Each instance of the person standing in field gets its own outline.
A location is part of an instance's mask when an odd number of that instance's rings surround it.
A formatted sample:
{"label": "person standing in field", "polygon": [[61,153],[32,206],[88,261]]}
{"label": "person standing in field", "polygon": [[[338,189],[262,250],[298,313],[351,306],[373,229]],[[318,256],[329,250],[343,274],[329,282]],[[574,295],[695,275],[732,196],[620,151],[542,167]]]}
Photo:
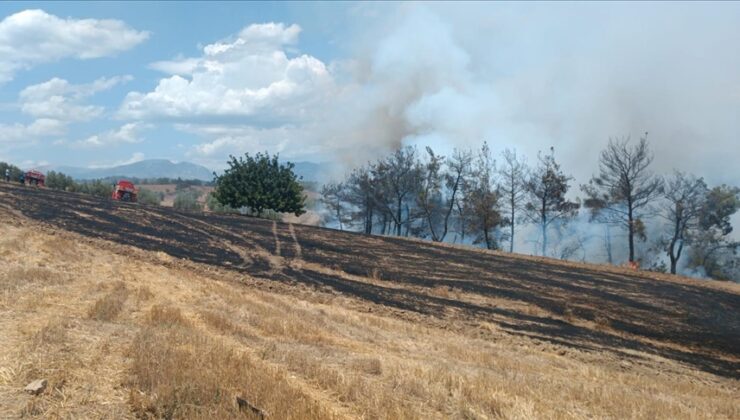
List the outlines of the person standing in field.
{"label": "person standing in field", "polygon": [[10,182],[10,169],[8,168],[6,168],[5,173],[5,180],[6,182]]}

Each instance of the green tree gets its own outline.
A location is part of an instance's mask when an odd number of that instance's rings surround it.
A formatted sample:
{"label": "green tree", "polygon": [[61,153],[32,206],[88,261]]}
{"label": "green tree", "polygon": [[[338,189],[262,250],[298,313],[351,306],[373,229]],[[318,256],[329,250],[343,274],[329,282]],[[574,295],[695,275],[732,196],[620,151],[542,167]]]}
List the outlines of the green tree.
{"label": "green tree", "polygon": [[542,241],[541,246],[542,255],[546,256],[548,241],[548,229],[552,223],[564,223],[576,216],[580,204],[566,200],[566,195],[569,189],[569,183],[572,177],[565,175],[560,168],[554,157],[554,151],[552,147],[549,155],[539,155],[539,164],[532,172],[525,185],[529,196],[524,208],[526,219],[532,223],[538,225],[541,230]]}
{"label": "green tree", "polygon": [[524,158],[518,157],[515,150],[506,149],[502,152],[503,162],[501,167],[498,171],[501,181],[500,186],[500,192],[505,204],[506,218],[502,223],[509,226],[509,252],[514,252],[515,236],[515,226],[518,220],[517,215],[527,197],[526,183],[529,169]]}
{"label": "green tree", "polygon": [[435,228],[442,223],[444,215],[443,213],[446,208],[443,196],[443,191],[444,175],[442,168],[444,157],[434,153],[431,147],[426,146],[428,160],[420,165],[418,181],[420,184],[417,189],[416,194],[416,204],[419,208],[434,242],[441,242],[444,238],[439,230]]}
{"label": "green tree", "polygon": [[[661,239],[665,250],[670,260],[670,273],[676,274],[679,260],[686,245],[691,245],[691,240],[699,234],[700,220],[704,214],[703,210],[707,201],[708,188],[703,179],[677,171],[675,171],[673,176],[666,180],[664,199],[661,215],[668,221],[666,235]],[[709,226],[703,226],[702,230],[711,228]]]}
{"label": "green tree", "polygon": [[302,186],[299,182],[299,177],[293,172],[294,164],[288,162],[284,164],[279,163],[277,155],[272,156],[268,154],[257,153],[254,157],[246,153],[243,159],[230,156],[229,167],[222,176],[216,176],[214,196],[222,205],[227,205],[233,208],[249,207],[257,216],[262,217],[265,210],[270,210],[281,213],[294,213],[297,217],[305,212],[305,197]]}
{"label": "green tree", "polygon": [[[402,236],[402,228],[404,224],[409,227],[411,215],[408,209],[416,194],[419,189],[419,181],[421,173],[421,168],[416,156],[416,148],[409,146],[398,149],[392,154],[372,167],[372,177],[378,184],[376,200],[382,212],[390,218],[394,226],[394,231],[397,236]],[[404,204],[406,204],[406,218],[404,221]]]}
{"label": "green tree", "polygon": [[338,223],[339,230],[344,230],[343,227],[347,220],[347,216],[344,214],[345,210],[344,199],[345,191],[345,185],[340,182],[330,182],[322,186],[320,193],[321,195],[320,201],[329,212],[329,217],[333,217]]}
{"label": "green tree", "polygon": [[483,243],[487,249],[498,249],[498,241],[495,234],[496,229],[500,226],[502,220],[499,210],[499,194],[495,178],[495,162],[488,144],[484,142],[479,152],[474,166],[472,175],[465,199],[466,214],[468,218],[467,226],[470,232],[475,235],[474,244]]}
{"label": "green tree", "polygon": [[740,242],[729,237],[733,230],[730,219],[740,208],[740,188],[723,185],[711,189],[706,195],[700,210],[698,228],[691,239],[691,250],[688,267],[696,269],[702,266],[707,276],[717,279],[729,279],[733,277],[732,266],[737,260],[737,250],[740,246]]}
{"label": "green tree", "polygon": [[0,175],[4,180],[6,169],[10,169],[10,181],[18,181],[20,178],[21,173],[22,175],[22,170],[14,165],[4,162],[0,162]]}
{"label": "green tree", "polygon": [[89,194],[100,197],[108,198],[111,197],[113,190],[113,185],[108,183],[101,180],[95,180],[86,182],[77,184],[78,191],[82,193]]}
{"label": "green tree", "polygon": [[51,171],[47,173],[45,183],[48,188],[67,191],[77,191],[78,187],[76,182],[74,181],[72,177],[60,172]]}

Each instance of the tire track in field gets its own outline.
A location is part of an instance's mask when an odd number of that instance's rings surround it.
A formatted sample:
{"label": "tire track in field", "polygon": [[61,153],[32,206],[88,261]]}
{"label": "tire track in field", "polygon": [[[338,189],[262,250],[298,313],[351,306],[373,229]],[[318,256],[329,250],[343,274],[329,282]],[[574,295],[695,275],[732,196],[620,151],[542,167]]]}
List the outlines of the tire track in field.
{"label": "tire track in field", "polygon": [[299,260],[302,256],[302,250],[295,231],[293,223],[289,223],[289,231],[293,240],[295,251],[295,258]]}
{"label": "tire track in field", "polygon": [[275,243],[275,254],[278,256],[282,255],[281,254],[281,242],[278,236],[277,227],[277,222],[273,221],[272,227],[272,231]]}

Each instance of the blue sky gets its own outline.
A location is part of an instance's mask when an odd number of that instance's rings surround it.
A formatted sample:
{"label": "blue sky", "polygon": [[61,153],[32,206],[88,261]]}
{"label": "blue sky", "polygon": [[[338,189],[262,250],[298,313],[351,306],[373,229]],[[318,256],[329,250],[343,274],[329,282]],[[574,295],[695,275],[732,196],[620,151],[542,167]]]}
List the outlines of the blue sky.
{"label": "blue sky", "polygon": [[656,154],[656,171],[666,173],[678,168],[705,176],[711,182],[740,183],[740,174],[726,158],[729,152],[737,155],[740,129],[740,3],[258,3],[90,2],[4,3],[0,6],[0,158],[27,167],[45,165],[104,166],[148,158],[186,159],[218,170],[230,154],[268,150],[294,160],[328,161],[357,164],[402,144],[431,145],[444,154],[456,147],[477,147],[484,138],[496,152],[511,146],[534,160],[538,151],[554,146],[564,166],[582,183],[595,171],[598,153],[610,137],[638,136],[647,131]]}
{"label": "blue sky", "polygon": [[197,56],[204,45],[233,35],[253,23],[286,22],[298,24],[302,29],[300,43],[291,54],[299,54],[302,48],[310,49],[312,56],[328,62],[339,55],[343,38],[341,25],[326,25],[324,20],[341,21],[350,5],[328,4],[315,4],[308,8],[289,3],[215,3],[211,2],[179,4],[170,2],[153,3],[91,2],[43,2],[9,3],[5,2],[0,5],[0,16],[7,17],[30,10],[42,10],[45,14],[71,20],[94,19],[113,19],[122,22],[126,30],[146,34],[142,41],[97,58],[80,60],[69,56],[40,63],[12,72],[12,80],[4,82],[0,94],[1,112],[0,125],[31,124],[36,118],[19,110],[19,94],[24,88],[58,78],[75,85],[88,84],[101,78],[131,76],[128,80],[85,99],[84,104],[105,107],[103,114],[87,121],[67,124],[63,134],[56,132],[34,138],[7,138],[0,142],[0,157],[28,166],[43,163],[89,166],[112,164],[143,157],[163,157],[184,161],[187,148],[198,144],[198,136],[174,128],[169,124],[150,124],[135,142],[114,142],[96,147],[72,147],[70,143],[118,129],[128,121],[114,114],[127,92],[152,90],[164,74],[149,67],[151,63],[180,56]]}

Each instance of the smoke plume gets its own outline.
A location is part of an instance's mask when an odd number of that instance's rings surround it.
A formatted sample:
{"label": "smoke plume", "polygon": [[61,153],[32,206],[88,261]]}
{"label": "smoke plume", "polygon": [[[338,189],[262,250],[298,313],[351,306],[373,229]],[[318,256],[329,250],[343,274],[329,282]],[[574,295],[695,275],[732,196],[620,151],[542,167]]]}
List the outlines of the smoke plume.
{"label": "smoke plume", "polygon": [[336,122],[328,124],[325,138],[338,143],[341,158],[358,161],[357,146],[376,154],[404,144],[430,145],[444,154],[458,146],[477,146],[485,138],[496,151],[511,146],[531,157],[553,145],[564,168],[583,183],[595,172],[598,154],[611,137],[648,135],[655,154],[655,171],[668,174],[674,167],[705,177],[709,183],[740,183],[740,174],[727,159],[738,147],[740,124],[740,48],[736,48],[740,35],[740,4],[603,4],[411,4],[398,7],[378,6],[388,19],[379,19],[355,53],[356,58],[341,66],[350,81],[337,99]]}

